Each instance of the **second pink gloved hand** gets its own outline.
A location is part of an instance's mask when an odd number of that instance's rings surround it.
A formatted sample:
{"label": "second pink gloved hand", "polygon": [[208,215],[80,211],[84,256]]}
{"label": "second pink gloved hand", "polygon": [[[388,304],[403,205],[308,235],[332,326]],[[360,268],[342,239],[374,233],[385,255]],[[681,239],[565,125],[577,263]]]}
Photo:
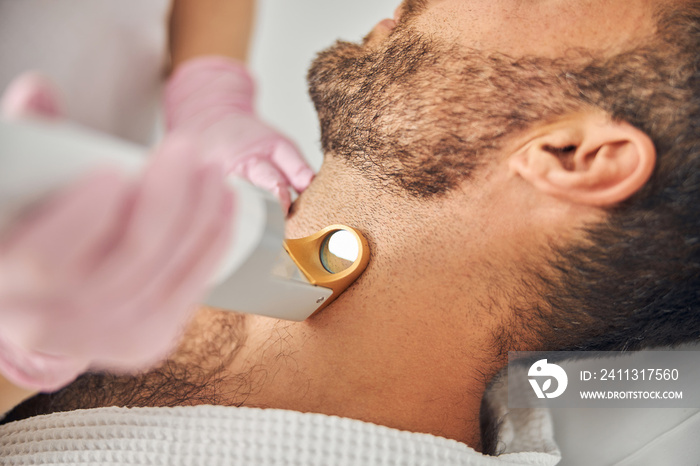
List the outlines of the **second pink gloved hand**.
{"label": "second pink gloved hand", "polygon": [[[178,342],[183,327],[203,294],[230,240],[233,217],[233,194],[228,188],[220,162],[206,162],[196,157],[196,150],[188,140],[172,137],[158,149],[142,175],[136,178],[108,169],[88,174],[30,211],[8,231],[0,232],[0,373],[17,386],[44,391],[59,389],[88,369],[103,369],[121,372],[131,372],[146,369],[165,358]],[[1,104],[5,113],[17,117],[57,114],[50,88],[40,77],[28,75],[17,80]]]}
{"label": "second pink gloved hand", "polygon": [[291,204],[289,188],[293,187],[297,192],[302,192],[309,184],[313,177],[313,172],[292,142],[259,119],[253,109],[254,82],[243,65],[227,58],[212,56],[193,59],[179,66],[167,84],[165,94],[165,109],[167,126],[170,133],[184,135],[194,141],[202,157],[223,160],[227,171],[247,179],[254,184],[275,194],[286,212]]}
{"label": "second pink gloved hand", "polygon": [[91,174],[47,202],[0,241],[0,372],[17,385],[42,391],[60,388],[88,369],[102,369],[125,372],[145,369],[165,358],[174,347],[185,323],[201,298],[230,237],[233,196],[227,189],[221,166],[192,163],[192,147],[171,141],[169,147],[162,147],[141,180],[131,180],[111,170]]}

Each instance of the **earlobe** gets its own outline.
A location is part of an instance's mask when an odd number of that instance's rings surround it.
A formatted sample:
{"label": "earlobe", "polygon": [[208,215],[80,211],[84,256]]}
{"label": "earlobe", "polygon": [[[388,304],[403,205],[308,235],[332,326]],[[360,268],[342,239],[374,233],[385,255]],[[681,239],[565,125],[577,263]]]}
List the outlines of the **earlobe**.
{"label": "earlobe", "polygon": [[651,176],[656,162],[656,152],[653,142],[645,133],[625,122],[615,122],[604,116],[586,114],[570,118],[541,129],[511,155],[509,162],[511,171],[531,184],[536,190],[571,202],[595,206],[608,206],[624,201],[641,189]]}

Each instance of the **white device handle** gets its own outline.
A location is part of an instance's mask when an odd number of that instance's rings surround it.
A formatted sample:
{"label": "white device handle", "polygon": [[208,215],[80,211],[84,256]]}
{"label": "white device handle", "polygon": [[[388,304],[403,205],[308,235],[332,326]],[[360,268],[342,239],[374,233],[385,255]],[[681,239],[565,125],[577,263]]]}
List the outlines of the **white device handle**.
{"label": "white device handle", "polygon": [[[332,294],[331,290],[309,284],[283,249],[284,229],[284,217],[278,202],[269,194],[240,179],[231,177],[230,185],[236,194],[236,211],[234,228],[230,245],[211,284],[216,285],[206,303],[227,310],[252,313],[298,321],[306,319],[319,307],[318,303]],[[135,174],[144,168],[148,149],[65,122],[25,121],[0,120],[0,231],[9,226],[24,209],[97,167],[113,166]]]}

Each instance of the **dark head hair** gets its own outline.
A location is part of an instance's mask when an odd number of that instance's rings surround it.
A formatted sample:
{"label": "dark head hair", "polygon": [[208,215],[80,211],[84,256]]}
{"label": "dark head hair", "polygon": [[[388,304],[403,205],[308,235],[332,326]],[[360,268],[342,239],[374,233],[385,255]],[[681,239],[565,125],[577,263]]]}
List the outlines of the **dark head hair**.
{"label": "dark head hair", "polygon": [[592,63],[568,78],[576,80],[582,100],[604,110],[616,120],[624,120],[646,132],[654,142],[657,152],[657,165],[650,180],[641,191],[625,202],[611,209],[605,222],[588,228],[586,240],[557,250],[553,265],[555,278],[546,279],[544,298],[546,310],[541,311],[541,329],[546,336],[545,349],[596,350],[631,350],[700,340],[700,5],[694,1],[675,6],[665,5],[658,13],[658,30],[649,43],[606,60]]}

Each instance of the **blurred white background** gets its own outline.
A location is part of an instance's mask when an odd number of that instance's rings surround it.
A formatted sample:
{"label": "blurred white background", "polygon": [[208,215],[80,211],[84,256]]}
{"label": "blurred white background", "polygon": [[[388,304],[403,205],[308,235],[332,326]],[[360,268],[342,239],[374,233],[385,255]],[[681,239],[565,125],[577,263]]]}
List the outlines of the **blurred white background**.
{"label": "blurred white background", "polygon": [[[19,73],[35,69],[50,78],[61,92],[63,107],[68,118],[103,132],[144,145],[154,138],[153,116],[160,106],[155,86],[163,77],[166,22],[169,0],[72,0],[0,0],[0,93]],[[251,48],[250,64],[258,83],[257,108],[264,118],[297,142],[300,148],[315,169],[319,169],[322,159],[316,115],[307,93],[306,72],[315,55],[339,39],[359,41],[382,19],[391,17],[400,0],[258,0],[256,26]]]}
{"label": "blurred white background", "polygon": [[257,26],[251,56],[251,65],[258,82],[258,109],[264,118],[297,142],[301,150],[315,169],[319,169],[322,159],[316,115],[307,93],[306,72],[316,53],[328,47],[338,39],[359,41],[383,18],[392,18],[395,8],[400,4],[400,0],[258,0]]}

